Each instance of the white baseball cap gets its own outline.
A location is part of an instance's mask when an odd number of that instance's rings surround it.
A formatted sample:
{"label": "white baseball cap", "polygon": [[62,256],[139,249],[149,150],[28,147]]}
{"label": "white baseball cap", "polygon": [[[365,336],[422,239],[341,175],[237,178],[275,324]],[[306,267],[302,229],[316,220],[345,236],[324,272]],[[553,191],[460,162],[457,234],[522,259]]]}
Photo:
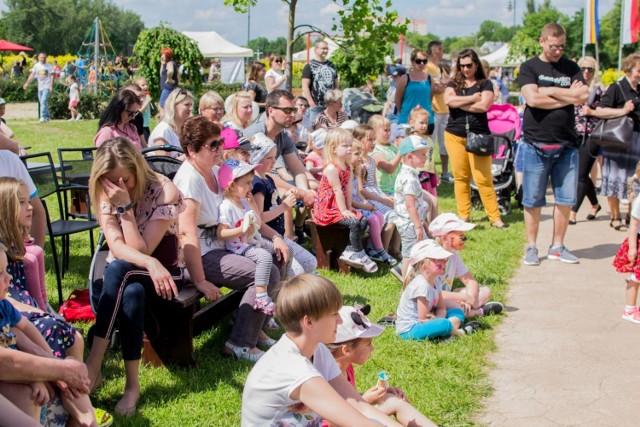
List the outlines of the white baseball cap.
{"label": "white baseball cap", "polygon": [[415,244],[410,251],[409,265],[412,266],[425,259],[446,259],[453,255],[441,247],[438,243],[431,239],[425,239]]}
{"label": "white baseball cap", "polygon": [[347,120],[340,125],[340,128],[345,129],[350,131],[354,129],[359,125],[357,121],[353,120],[349,119],[351,120]]}
{"label": "white baseball cap", "polygon": [[455,231],[465,232],[471,230],[475,227],[475,224],[469,223],[464,221],[455,214],[451,213],[442,213],[435,218],[429,225],[429,231],[434,236],[442,236],[450,232]]}
{"label": "white baseball cap", "polygon": [[359,338],[372,338],[384,333],[384,328],[376,323],[372,323],[360,310],[361,309],[351,306],[344,306],[339,310],[343,323],[338,326],[336,337],[334,344],[342,343]]}

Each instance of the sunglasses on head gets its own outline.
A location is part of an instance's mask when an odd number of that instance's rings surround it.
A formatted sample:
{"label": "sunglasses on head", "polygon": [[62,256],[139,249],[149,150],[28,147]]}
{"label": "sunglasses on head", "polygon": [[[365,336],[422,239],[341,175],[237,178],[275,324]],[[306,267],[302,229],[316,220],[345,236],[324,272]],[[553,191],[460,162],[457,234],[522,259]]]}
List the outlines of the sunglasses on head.
{"label": "sunglasses on head", "polygon": [[472,68],[474,64],[472,63],[468,63],[470,64],[459,64],[461,70],[462,69],[466,69],[464,68],[470,69]]}
{"label": "sunglasses on head", "polygon": [[282,60],[278,59],[277,59],[273,61],[277,63],[282,63]]}
{"label": "sunglasses on head", "polygon": [[214,152],[221,148],[221,147],[224,143],[225,139],[224,138],[220,138],[218,139],[214,139],[209,145],[203,144],[202,147],[207,149],[210,151]]}
{"label": "sunglasses on head", "polygon": [[136,117],[139,113],[139,111],[133,111],[125,110],[125,111],[130,119],[132,119]]}
{"label": "sunglasses on head", "polygon": [[423,65],[427,64],[428,60],[429,59],[415,59],[414,62],[419,65],[421,64]]}
{"label": "sunglasses on head", "polygon": [[595,67],[581,67],[581,71],[586,71],[590,73],[593,73],[595,69],[593,68]]}
{"label": "sunglasses on head", "polygon": [[272,106],[272,108],[282,111],[286,114],[288,115],[297,112],[297,108],[295,107],[286,107]]}
{"label": "sunglasses on head", "polygon": [[181,95],[186,95],[188,94],[187,90],[183,89],[177,91],[175,96],[174,99],[174,103],[177,102],[178,97]]}

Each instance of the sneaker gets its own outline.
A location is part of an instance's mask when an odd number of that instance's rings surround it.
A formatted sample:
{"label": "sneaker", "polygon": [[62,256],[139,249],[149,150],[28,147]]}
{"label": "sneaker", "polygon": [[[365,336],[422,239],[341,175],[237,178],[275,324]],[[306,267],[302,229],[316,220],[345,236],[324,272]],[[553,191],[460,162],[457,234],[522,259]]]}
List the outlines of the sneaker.
{"label": "sneaker", "polygon": [[68,118],[70,119],[67,119],[67,122],[75,121],[77,119],[72,118]]}
{"label": "sneaker", "polygon": [[526,265],[536,266],[540,264],[540,260],[538,256],[538,252],[537,248],[533,247],[528,247],[526,250],[525,256],[523,262]]}
{"label": "sneaker", "polygon": [[467,323],[461,328],[467,335],[472,334],[476,332],[481,329],[481,325],[479,322],[475,321],[471,321]]}
{"label": "sneaker", "polygon": [[280,328],[276,321],[272,318],[269,318],[269,319],[266,325],[265,325],[263,329],[268,330],[279,330]]}
{"label": "sneaker", "polygon": [[398,261],[387,253],[386,251],[382,250],[382,255],[381,253],[382,261],[386,263],[392,267],[396,266],[398,263]]}
{"label": "sneaker", "polygon": [[275,313],[276,306],[270,297],[266,296],[268,297],[262,298],[255,298],[254,303],[254,307],[253,305],[254,310],[259,311],[267,315],[274,315]]}
{"label": "sneaker", "polygon": [[392,274],[401,282],[403,282],[402,272],[402,268],[400,263],[397,264],[397,265],[390,269],[391,274]]}
{"label": "sneaker", "polygon": [[384,249],[377,250],[375,249],[371,249],[366,251],[366,252],[370,259],[371,259],[378,262],[383,262],[384,260],[382,254],[386,254],[386,250],[385,252]]}
{"label": "sneaker", "polygon": [[554,247],[550,247],[548,252],[547,259],[552,260],[559,260],[566,263],[573,264],[579,263],[579,259],[575,256],[563,245],[561,245]]}
{"label": "sneaker", "polygon": [[483,314],[484,316],[491,315],[495,315],[499,314],[503,311],[504,307],[502,303],[496,302],[489,302],[483,306],[482,307]]}
{"label": "sneaker", "polygon": [[40,118],[38,122],[41,123],[46,123],[48,120],[43,119],[45,118]]}
{"label": "sneaker", "polygon": [[629,322],[640,324],[640,309],[636,308],[629,310],[625,309],[623,313],[622,318],[624,320],[631,321]]}
{"label": "sneaker", "polygon": [[450,173],[446,173],[441,175],[440,180],[443,182],[450,183],[454,183],[454,179],[452,175]]}
{"label": "sneaker", "polygon": [[79,114],[77,115],[75,120],[77,121],[81,120],[83,116],[81,115],[83,114]]}

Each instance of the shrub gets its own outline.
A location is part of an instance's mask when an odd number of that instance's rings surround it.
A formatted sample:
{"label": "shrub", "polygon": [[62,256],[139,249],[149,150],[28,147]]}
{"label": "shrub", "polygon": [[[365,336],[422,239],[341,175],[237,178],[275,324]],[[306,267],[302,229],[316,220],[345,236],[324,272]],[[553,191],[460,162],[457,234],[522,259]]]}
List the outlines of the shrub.
{"label": "shrub", "polygon": [[[101,115],[109,99],[87,93],[82,93],[79,104],[77,107],[78,112],[86,119],[98,119]],[[51,119],[63,119],[71,117],[68,108],[69,98],[68,94],[62,93],[53,93],[50,97],[48,103]]]}
{"label": "shrub", "polygon": [[33,102],[37,101],[37,84],[33,81],[24,91],[23,86],[26,80],[25,77],[13,80],[9,79],[0,79],[0,95],[8,102]]}

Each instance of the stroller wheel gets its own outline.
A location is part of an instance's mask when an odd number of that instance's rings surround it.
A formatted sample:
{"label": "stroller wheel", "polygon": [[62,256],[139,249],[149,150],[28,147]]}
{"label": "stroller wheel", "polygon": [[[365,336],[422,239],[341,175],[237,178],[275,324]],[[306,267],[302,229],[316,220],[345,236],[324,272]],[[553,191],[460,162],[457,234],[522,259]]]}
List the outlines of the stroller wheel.
{"label": "stroller wheel", "polygon": [[511,207],[510,200],[508,199],[500,199],[498,203],[499,203],[499,211],[502,216],[504,216],[508,215],[511,211]]}
{"label": "stroller wheel", "polygon": [[480,198],[472,195],[471,202],[473,209],[480,210],[483,208],[482,202]]}

